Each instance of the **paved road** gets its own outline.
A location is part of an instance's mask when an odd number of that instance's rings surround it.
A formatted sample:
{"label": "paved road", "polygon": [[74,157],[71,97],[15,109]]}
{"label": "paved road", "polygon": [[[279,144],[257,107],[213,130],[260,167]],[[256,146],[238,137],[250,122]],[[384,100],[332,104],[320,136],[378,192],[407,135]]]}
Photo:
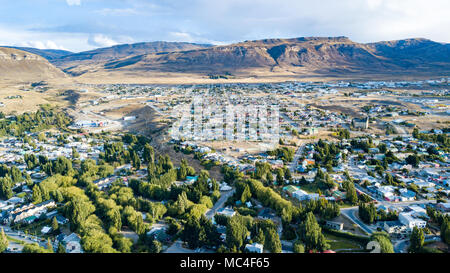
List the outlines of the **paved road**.
{"label": "paved road", "polygon": [[212,220],[212,219],[218,210],[222,208],[229,197],[233,195],[235,191],[235,189],[233,189],[233,190],[225,192],[221,192],[221,196],[218,201],[214,204],[213,208],[210,209],[206,211],[205,215],[208,219]]}
{"label": "paved road", "polygon": [[304,149],[304,145],[301,145],[297,150],[293,158],[293,160],[289,165],[289,170],[290,170],[292,175],[294,175],[296,173],[298,165],[299,158],[302,156]]}
{"label": "paved road", "polygon": [[[397,253],[406,253],[408,252],[408,248],[410,244],[410,240],[408,239],[403,239],[405,240],[401,240],[394,242],[394,252]],[[426,235],[424,242],[436,242],[441,241],[441,238],[438,236],[430,235]]]}
{"label": "paved road", "polygon": [[149,102],[147,102],[146,105],[150,107],[155,111],[162,116],[165,116],[166,114],[162,112],[155,106],[151,103]]}
{"label": "paved road", "polygon": [[356,214],[358,211],[358,207],[353,207],[349,208],[345,208],[341,209],[341,214],[348,218],[349,219],[357,225],[364,231],[368,233],[369,235],[373,233],[374,231],[373,229],[361,221],[356,215]]}
{"label": "paved road", "polygon": [[[26,235],[22,232],[15,231],[11,230],[8,226],[0,225],[0,230],[3,228],[6,235],[12,238],[23,242],[29,244],[38,243],[41,247],[46,247],[46,240],[42,241],[44,239],[30,235]],[[24,247],[19,244],[14,242],[10,242],[8,247],[21,249]]]}

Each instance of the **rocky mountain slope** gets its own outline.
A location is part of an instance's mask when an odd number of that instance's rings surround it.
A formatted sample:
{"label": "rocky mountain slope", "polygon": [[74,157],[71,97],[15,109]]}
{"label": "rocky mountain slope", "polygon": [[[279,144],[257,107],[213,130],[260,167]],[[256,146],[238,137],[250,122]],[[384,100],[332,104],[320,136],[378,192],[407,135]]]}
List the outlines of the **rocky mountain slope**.
{"label": "rocky mountain slope", "polygon": [[44,58],[40,56],[27,52],[16,49],[0,47],[0,80],[25,81],[41,80],[55,78],[62,78],[67,76],[62,71],[51,64]]}

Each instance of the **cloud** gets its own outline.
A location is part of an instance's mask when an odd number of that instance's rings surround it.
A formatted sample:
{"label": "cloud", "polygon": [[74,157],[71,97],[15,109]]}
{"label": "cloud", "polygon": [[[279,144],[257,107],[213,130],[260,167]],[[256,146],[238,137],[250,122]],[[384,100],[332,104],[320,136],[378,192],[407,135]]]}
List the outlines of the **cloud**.
{"label": "cloud", "polygon": [[96,35],[91,35],[88,40],[89,45],[96,47],[110,47],[118,44],[120,43],[110,38],[105,35],[101,34],[94,34]]}
{"label": "cloud", "polygon": [[81,0],[66,0],[66,3],[70,6],[80,6],[81,4]]}
{"label": "cloud", "polygon": [[110,37],[106,35],[102,34],[93,34],[95,35],[90,35],[87,41],[89,45],[90,45],[94,47],[109,47],[120,44],[128,43],[132,43],[134,42],[133,38],[132,38],[128,36],[124,36]]}
{"label": "cloud", "polygon": [[116,9],[108,8],[104,8],[100,10],[95,11],[98,13],[104,16],[123,16],[134,15],[138,14],[138,11],[132,8]]}
{"label": "cloud", "polygon": [[63,50],[67,50],[66,48],[60,45],[58,45],[53,41],[48,40],[46,41],[31,41],[20,43],[20,46],[27,47],[29,47],[41,49],[52,49]]}
{"label": "cloud", "polygon": [[[108,46],[122,42],[121,36],[130,37],[125,41],[179,41],[221,44],[248,40],[310,36],[346,36],[357,42],[371,42],[421,37],[441,42],[450,42],[450,32],[445,30],[450,29],[450,0],[324,0],[318,1],[296,0],[119,0],[75,0],[57,1],[39,0],[40,5],[18,3],[30,1],[3,1],[0,11],[0,24],[10,31],[6,34],[0,36],[0,43],[16,44],[25,41],[52,41],[72,50],[78,51],[106,45]],[[78,8],[67,8],[68,4]],[[60,6],[53,3],[59,2]]]}

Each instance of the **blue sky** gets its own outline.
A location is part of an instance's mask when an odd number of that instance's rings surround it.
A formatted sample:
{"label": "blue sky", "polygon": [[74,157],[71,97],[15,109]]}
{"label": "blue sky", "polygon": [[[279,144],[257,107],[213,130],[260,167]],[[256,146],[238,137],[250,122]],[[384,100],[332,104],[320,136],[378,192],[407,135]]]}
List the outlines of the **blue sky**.
{"label": "blue sky", "polygon": [[30,46],[41,48],[65,49],[73,51],[81,51],[123,43],[131,43],[147,41],[178,41],[219,44],[226,44],[239,41],[269,38],[283,38],[307,36],[347,36],[356,42],[369,42],[418,37],[426,38],[441,42],[450,42],[450,0],[318,0],[314,1],[294,0],[62,0],[0,0],[0,45]]}

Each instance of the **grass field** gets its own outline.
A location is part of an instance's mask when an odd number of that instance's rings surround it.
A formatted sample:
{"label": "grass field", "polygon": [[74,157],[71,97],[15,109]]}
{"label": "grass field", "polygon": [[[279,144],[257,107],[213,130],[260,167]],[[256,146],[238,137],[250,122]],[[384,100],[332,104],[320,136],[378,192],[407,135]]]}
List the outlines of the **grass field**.
{"label": "grass field", "polygon": [[329,244],[331,249],[337,252],[349,252],[360,251],[364,250],[364,248],[359,242],[346,238],[339,237],[328,233],[324,231],[324,234],[328,243]]}

